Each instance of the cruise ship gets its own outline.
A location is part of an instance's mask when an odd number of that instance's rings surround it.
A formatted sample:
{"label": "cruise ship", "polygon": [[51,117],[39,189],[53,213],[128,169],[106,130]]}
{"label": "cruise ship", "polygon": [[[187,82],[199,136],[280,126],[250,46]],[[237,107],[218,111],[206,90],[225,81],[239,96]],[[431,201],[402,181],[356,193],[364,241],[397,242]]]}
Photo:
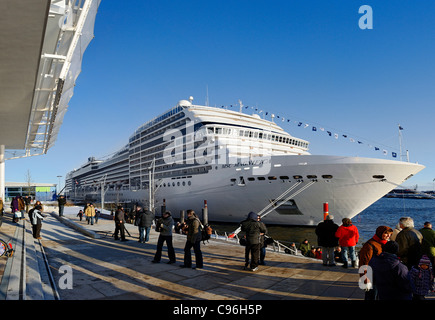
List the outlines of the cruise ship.
{"label": "cruise ship", "polygon": [[383,159],[309,154],[309,142],[292,136],[274,122],[262,118],[257,114],[248,115],[242,112],[242,104],[239,112],[223,108],[195,105],[191,97],[187,100],[180,100],[175,107],[142,125],[131,135],[127,144],[107,160],[99,160],[89,156],[87,163],[67,174],[65,184],[67,198],[75,202],[95,202],[131,204],[140,203],[159,214],[162,205],[177,218],[182,210],[192,209],[200,213],[206,204],[209,222],[241,222],[251,210],[262,216],[265,223],[274,225],[314,226],[324,219],[324,204],[328,203],[329,213],[334,215],[336,221],[353,217],[405,181],[422,170],[424,166],[407,162]]}

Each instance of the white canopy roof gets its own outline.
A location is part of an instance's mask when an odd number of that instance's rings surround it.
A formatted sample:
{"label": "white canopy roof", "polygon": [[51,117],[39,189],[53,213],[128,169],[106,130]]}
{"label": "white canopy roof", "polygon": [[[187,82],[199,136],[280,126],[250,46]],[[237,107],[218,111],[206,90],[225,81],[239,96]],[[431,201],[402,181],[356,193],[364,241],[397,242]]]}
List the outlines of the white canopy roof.
{"label": "white canopy roof", "polygon": [[5,145],[7,158],[28,156],[46,153],[49,148],[53,146],[73,92],[76,79],[80,73],[83,54],[89,43],[93,38],[94,23],[100,0],[16,0],[12,1],[0,1],[0,10],[2,17],[0,21],[0,145]]}

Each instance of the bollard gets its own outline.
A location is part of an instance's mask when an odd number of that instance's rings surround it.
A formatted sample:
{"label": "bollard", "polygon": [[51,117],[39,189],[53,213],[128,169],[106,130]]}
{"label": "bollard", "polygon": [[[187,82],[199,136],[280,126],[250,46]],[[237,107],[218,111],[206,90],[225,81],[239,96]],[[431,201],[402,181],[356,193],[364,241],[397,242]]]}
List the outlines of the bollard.
{"label": "bollard", "polygon": [[326,219],[326,218],[329,214],[329,206],[328,202],[325,202],[323,205],[323,210],[324,212],[323,217],[325,221]]}
{"label": "bollard", "polygon": [[185,210],[184,212],[184,210],[180,210],[180,223],[184,223]]}
{"label": "bollard", "polygon": [[207,225],[208,223],[208,215],[207,200],[204,200],[204,208],[202,209],[203,217],[203,221],[204,225]]}

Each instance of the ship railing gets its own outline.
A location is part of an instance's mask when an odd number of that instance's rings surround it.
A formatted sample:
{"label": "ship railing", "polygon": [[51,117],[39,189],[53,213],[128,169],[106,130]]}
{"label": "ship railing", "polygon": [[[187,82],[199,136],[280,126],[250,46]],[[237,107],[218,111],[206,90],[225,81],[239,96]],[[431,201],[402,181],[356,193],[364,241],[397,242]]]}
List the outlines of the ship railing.
{"label": "ship railing", "polygon": [[[211,235],[211,238],[219,240],[222,240],[237,244],[238,244],[240,239],[239,238],[237,234],[233,237],[229,237],[229,235],[227,232],[223,232],[223,234],[219,234],[216,230],[214,230],[214,234]],[[273,239],[273,243],[271,245],[271,250],[275,252],[281,253],[292,252],[294,249],[291,248],[285,244],[279,241]],[[298,249],[295,255],[301,255],[300,251]]]}

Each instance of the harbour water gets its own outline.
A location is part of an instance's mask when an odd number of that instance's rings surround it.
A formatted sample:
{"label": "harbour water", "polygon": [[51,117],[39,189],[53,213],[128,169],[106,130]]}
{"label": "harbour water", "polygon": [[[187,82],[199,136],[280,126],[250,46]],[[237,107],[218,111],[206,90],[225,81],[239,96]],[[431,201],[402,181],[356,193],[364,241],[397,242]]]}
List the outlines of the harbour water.
{"label": "harbour water", "polygon": [[[435,224],[435,200],[427,199],[411,199],[389,198],[382,198],[356,216],[352,220],[353,224],[358,228],[360,235],[360,239],[357,246],[360,246],[372,237],[377,227],[381,225],[385,225],[394,228],[401,217],[409,216],[414,219],[416,230],[423,227],[424,222],[429,221]],[[268,226],[268,235],[277,240],[285,244],[292,242],[299,243],[308,238],[311,245],[317,246],[317,237],[315,234],[315,227],[294,227]],[[234,224],[217,224],[211,223],[213,229],[218,231],[219,235],[225,232],[229,233],[235,230],[238,226]],[[334,221],[340,226],[342,221]],[[263,222],[267,225],[266,217]]]}

